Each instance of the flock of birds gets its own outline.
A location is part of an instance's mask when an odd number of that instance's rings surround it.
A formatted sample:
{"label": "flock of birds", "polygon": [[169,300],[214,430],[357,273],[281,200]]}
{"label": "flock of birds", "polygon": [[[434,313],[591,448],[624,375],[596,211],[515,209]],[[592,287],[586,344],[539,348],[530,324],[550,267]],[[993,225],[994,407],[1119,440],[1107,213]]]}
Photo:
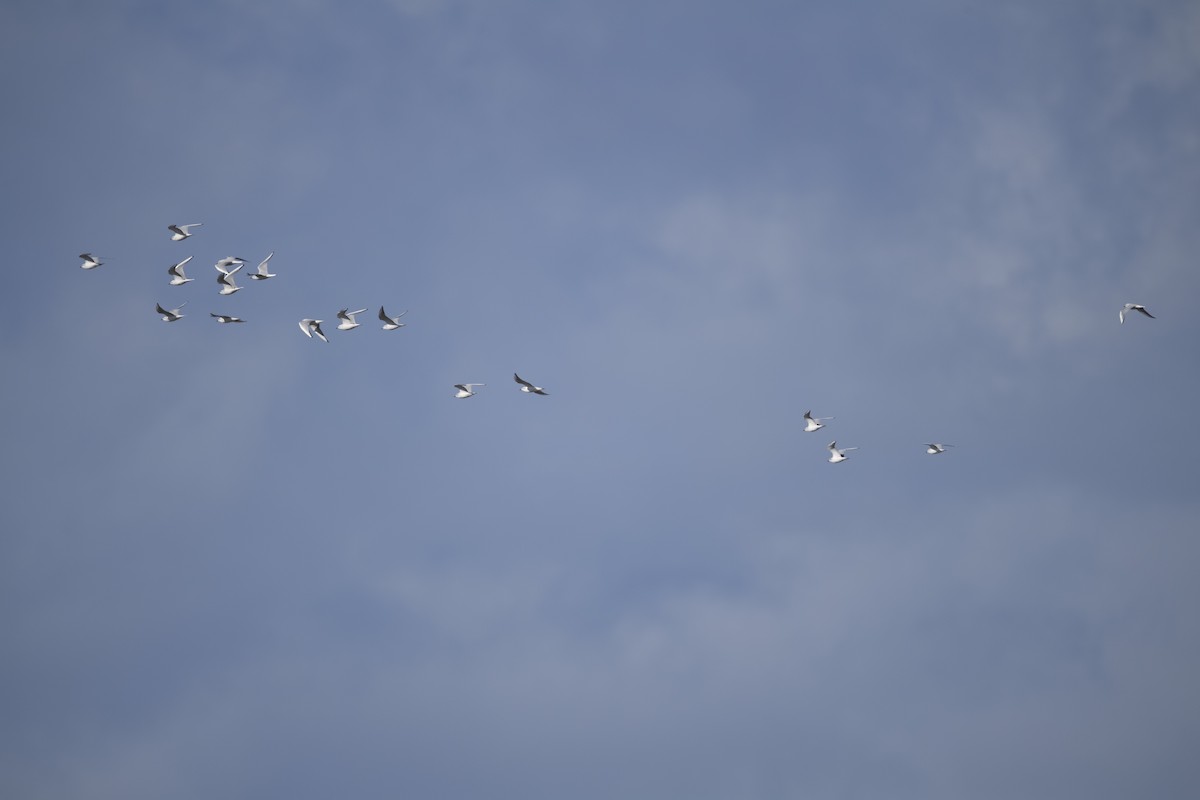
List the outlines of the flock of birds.
{"label": "flock of birds", "polygon": [[[858,450],[858,447],[838,447],[838,440],[834,439],[825,447],[829,452],[829,464],[838,464],[851,457],[845,454],[853,450]],[[824,421],[833,419],[833,416],[812,416],[812,410],[804,412],[804,433],[814,433],[824,427]],[[1151,313],[1146,311],[1146,307],[1134,302],[1127,302],[1116,315],[1123,325],[1126,314],[1137,312],[1153,319],[1157,318]],[[925,452],[932,456],[940,456],[952,445],[944,444],[939,441],[930,441],[925,447]]]}
{"label": "flock of birds", "polygon": [[[246,259],[238,257],[224,257],[213,264],[217,271],[218,295],[229,296],[241,290],[234,277],[247,263]],[[192,255],[168,267],[170,286],[181,286],[196,280],[185,275],[185,266],[193,259]],[[328,339],[321,327],[323,320],[304,317],[298,324],[303,335],[328,343]],[[344,307],[337,314],[339,321],[338,330],[349,331],[359,327],[356,316],[367,312],[365,308],[352,311]],[[385,331],[396,330],[405,326],[400,320],[408,310],[391,317],[381,305],[377,315]],[[190,229],[201,227],[202,223],[168,225],[172,241],[183,241],[194,235]],[[264,281],[278,276],[269,271],[269,263],[274,255],[273,251],[263,259],[249,276],[253,281]],[[859,447],[839,447],[834,439],[825,447],[829,452],[828,462],[836,464],[848,459],[847,453]],[[182,310],[186,302],[171,310],[156,302],[156,311],[164,322],[175,322],[184,317]],[[1152,319],[1156,318],[1142,304],[1127,303],[1119,310],[1119,323],[1124,324],[1126,316],[1136,312]],[[814,417],[809,409],[803,416],[805,423],[804,432],[811,433],[826,427],[824,423],[834,417]],[[521,392],[545,396],[549,394],[545,389],[521,378],[515,371],[513,377]],[[474,396],[476,387],[487,386],[479,382],[454,384],[454,398],[463,399]],[[105,263],[91,253],[81,253],[81,269],[92,270]],[[925,452],[930,455],[941,455],[954,445],[933,442],[925,445]],[[243,319],[232,315],[210,312],[210,316],[220,323],[244,323]]]}
{"label": "flock of birds", "polygon": [[[245,258],[229,256],[215,262],[220,297],[232,295],[244,288],[236,284],[235,275],[248,263]],[[186,275],[185,267],[195,256],[190,256],[168,267],[169,286],[181,286],[196,280]],[[329,341],[321,326],[325,320],[306,318],[298,322],[302,334],[310,338],[318,338],[325,343]],[[357,315],[366,313],[367,309],[350,310],[344,307],[336,314],[339,319],[338,330],[349,331],[359,327]],[[393,331],[406,326],[400,320],[408,311],[392,316],[386,313],[384,306],[379,306],[378,316],[383,331]],[[194,235],[190,229],[201,227],[204,223],[168,224],[172,242],[184,241]],[[269,264],[274,255],[272,250],[248,276],[256,282],[278,277],[269,271]],[[177,307],[168,309],[156,302],[156,311],[164,322],[175,322],[185,317],[181,310],[187,305],[186,300]],[[548,392],[543,388],[523,379],[514,371],[513,378],[522,392],[546,396]],[[454,384],[455,398],[464,399],[475,395],[475,387],[486,386],[484,382]],[[81,253],[82,269],[91,270],[101,266],[105,263],[91,253]],[[244,319],[233,315],[210,312],[210,317],[223,324],[245,323]]]}
{"label": "flock of birds", "polygon": [[[814,417],[810,410],[804,413],[803,418],[805,422],[803,432],[812,433],[825,427],[824,421],[834,419],[834,417]],[[839,463],[848,459],[846,452],[859,449],[858,447],[848,447],[838,448],[835,439],[826,446],[830,454],[828,459],[830,463]],[[940,443],[926,443],[926,453],[933,455],[942,454],[955,445]]]}

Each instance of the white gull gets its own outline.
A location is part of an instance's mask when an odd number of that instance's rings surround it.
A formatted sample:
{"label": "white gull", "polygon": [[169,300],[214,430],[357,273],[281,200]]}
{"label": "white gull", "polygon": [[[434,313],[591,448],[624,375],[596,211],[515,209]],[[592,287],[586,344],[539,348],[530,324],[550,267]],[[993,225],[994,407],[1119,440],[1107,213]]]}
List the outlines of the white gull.
{"label": "white gull", "polygon": [[190,231],[191,228],[202,226],[202,223],[192,223],[184,225],[169,225],[168,228],[172,233],[171,241],[181,241],[193,235]]}
{"label": "white gull", "polygon": [[194,279],[186,277],[183,267],[194,257],[190,256],[185,259],[169,267],[167,271],[172,277],[169,285],[176,286],[185,284],[194,280]]}

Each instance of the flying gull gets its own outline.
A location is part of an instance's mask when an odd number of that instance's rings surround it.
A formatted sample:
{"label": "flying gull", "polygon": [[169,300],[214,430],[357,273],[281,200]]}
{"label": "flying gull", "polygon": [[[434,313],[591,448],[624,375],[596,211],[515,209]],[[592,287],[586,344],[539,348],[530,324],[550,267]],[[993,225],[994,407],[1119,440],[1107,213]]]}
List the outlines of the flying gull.
{"label": "flying gull", "polygon": [[239,268],[246,263],[246,259],[238,257],[226,257],[217,261],[214,266],[219,272],[228,274],[232,271],[227,268],[235,265]]}
{"label": "flying gull", "polygon": [[854,450],[858,449],[857,447],[839,448],[836,447],[836,440],[827,445],[827,447],[830,452],[829,463],[837,463],[846,460],[848,457],[844,454],[850,450]]}
{"label": "flying gull", "polygon": [[268,256],[259,263],[255,272],[250,274],[250,278],[256,280],[264,280],[275,277],[276,275],[268,272],[268,263],[274,255],[273,250]]}
{"label": "flying gull", "polygon": [[520,376],[514,372],[514,381],[520,384],[521,390],[522,392],[539,394],[540,395],[548,395],[548,392],[544,391],[541,387],[536,386],[529,382],[519,377]]}
{"label": "flying gull", "polygon": [[182,307],[186,305],[186,301],[177,308],[169,310],[165,309],[159,304],[156,303],[156,310],[162,317],[163,321],[168,322],[174,322],[186,315],[180,313]]}
{"label": "flying gull", "polygon": [[826,420],[833,419],[834,417],[817,418],[812,416],[810,411],[806,411],[803,417],[806,422],[804,432],[813,432],[825,427],[823,423]]}
{"label": "flying gull", "polygon": [[84,260],[81,266],[82,269],[87,270],[93,269],[103,264],[104,263],[90,253],[82,253],[79,257]]}
{"label": "flying gull", "polygon": [[175,264],[168,268],[168,272],[172,277],[170,281],[170,285],[177,286],[185,284],[194,280],[194,279],[186,277],[183,267],[194,257],[190,256],[182,261]]}
{"label": "flying gull", "polygon": [[344,320],[336,326],[340,330],[351,330],[361,325],[355,321],[355,315],[366,312],[366,308],[351,312],[344,308],[337,313],[338,319]]}
{"label": "flying gull", "polygon": [[466,383],[464,384],[456,384],[455,387],[458,390],[454,396],[456,398],[467,398],[475,395],[473,387],[487,385],[483,383]]}
{"label": "flying gull", "polygon": [[244,320],[235,316],[217,314],[210,312],[210,316],[216,319],[220,323],[243,323]]}
{"label": "flying gull", "polygon": [[926,453],[934,455],[941,454],[946,452],[946,448],[953,447],[954,445],[938,443],[930,443],[926,445]]}
{"label": "flying gull", "polygon": [[217,281],[220,286],[219,294],[224,295],[231,295],[243,288],[236,285],[233,275],[243,267],[239,265],[233,269],[227,272],[223,271],[218,275]]}
{"label": "flying gull", "polygon": [[386,314],[382,305],[378,315],[379,319],[384,322],[382,330],[395,330],[406,325],[398,321],[401,317],[408,313],[407,310],[403,312],[395,317],[391,317]]}
{"label": "flying gull", "polygon": [[299,323],[300,328],[305,335],[312,339],[313,333],[325,343],[329,342],[320,327],[322,320],[306,319],[302,319]]}
{"label": "flying gull", "polygon": [[1134,311],[1138,312],[1150,318],[1156,318],[1151,314],[1149,313],[1145,307],[1139,304],[1126,303],[1119,313],[1119,318],[1121,323],[1125,322],[1125,317],[1127,313]]}
{"label": "flying gull", "polygon": [[169,225],[168,228],[172,233],[171,241],[181,241],[193,235],[190,231],[191,228],[202,226],[202,222],[183,225]]}

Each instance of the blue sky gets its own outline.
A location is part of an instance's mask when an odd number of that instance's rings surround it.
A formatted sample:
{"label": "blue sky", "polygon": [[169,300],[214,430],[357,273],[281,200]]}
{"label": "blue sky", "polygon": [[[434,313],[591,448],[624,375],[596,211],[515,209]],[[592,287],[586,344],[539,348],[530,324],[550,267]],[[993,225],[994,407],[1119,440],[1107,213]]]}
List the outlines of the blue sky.
{"label": "blue sky", "polygon": [[[1195,794],[1200,643],[1196,480],[1200,270],[1200,7],[1186,2],[838,3],[332,1],[50,3],[0,6],[6,313],[0,316],[3,466],[0,794],[28,798],[481,798],[1117,798]],[[219,298],[210,264],[226,255],[257,261],[273,250],[277,278]],[[165,268],[190,254],[193,284],[169,287]],[[333,330],[341,307],[370,309],[353,332]],[[324,318],[328,345],[300,335],[302,317]],[[381,303],[409,325],[385,334],[373,317]],[[1144,303],[1158,319],[1116,320],[1124,302]],[[856,449],[843,465],[825,462],[831,438]],[[152,310],[186,301],[185,318],[167,326]],[[808,408],[833,420],[819,433],[801,433]],[[513,371],[548,389],[549,398],[520,394]],[[196,236],[175,244],[165,226],[193,222]],[[455,382],[486,382],[469,400],[452,399]],[[104,267],[80,271],[80,252],[105,256]],[[935,459],[922,452],[929,440],[958,445]],[[208,312],[238,314],[245,325],[216,325]]]}

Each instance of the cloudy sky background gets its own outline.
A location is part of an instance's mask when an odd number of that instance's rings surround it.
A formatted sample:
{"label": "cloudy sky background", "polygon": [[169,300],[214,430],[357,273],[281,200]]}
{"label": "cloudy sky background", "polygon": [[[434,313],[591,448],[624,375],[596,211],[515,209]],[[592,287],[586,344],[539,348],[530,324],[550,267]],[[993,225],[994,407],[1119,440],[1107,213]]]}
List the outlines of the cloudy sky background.
{"label": "cloudy sky background", "polygon": [[[1200,6],[1187,2],[624,2],[80,2],[19,0],[0,5],[5,279],[0,331],[2,471],[0,795],[25,798],[779,798],[1107,798],[1187,796],[1199,790],[1200,502],[1196,489],[1200,269]],[[273,250],[276,279],[219,298],[211,263],[230,254],[257,261]],[[372,316],[379,306],[409,311],[406,329],[384,334]],[[334,331],[337,309],[368,307],[358,331]],[[165,269],[188,254],[193,284],[170,288]],[[299,318],[325,318],[329,345],[301,336]],[[819,434],[800,433],[807,409],[837,417]],[[1123,302],[1143,302],[1159,319],[1116,320]],[[203,222],[191,240],[171,243],[166,224]],[[152,310],[186,301],[184,320],[166,326]],[[550,390],[547,398],[518,393],[513,370]],[[488,383],[469,401],[450,397],[462,381]],[[825,444],[861,447],[833,467]],[[243,326],[217,326],[208,311],[242,315]],[[945,457],[925,456],[926,441],[957,444]],[[83,251],[106,257],[101,269],[79,270]]]}

